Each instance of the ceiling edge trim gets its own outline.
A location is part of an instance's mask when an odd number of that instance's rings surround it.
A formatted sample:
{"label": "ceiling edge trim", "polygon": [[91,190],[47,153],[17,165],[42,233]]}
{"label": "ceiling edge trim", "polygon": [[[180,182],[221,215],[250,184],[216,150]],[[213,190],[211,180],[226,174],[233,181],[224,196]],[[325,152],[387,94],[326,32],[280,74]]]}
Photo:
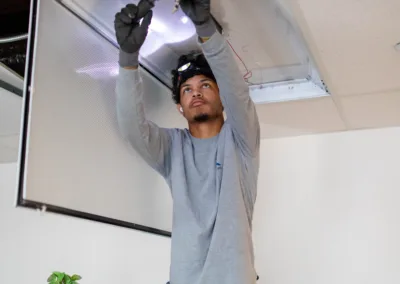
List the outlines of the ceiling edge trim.
{"label": "ceiling edge trim", "polygon": [[4,89],[20,97],[23,97],[23,90],[12,85],[0,79],[0,88]]}

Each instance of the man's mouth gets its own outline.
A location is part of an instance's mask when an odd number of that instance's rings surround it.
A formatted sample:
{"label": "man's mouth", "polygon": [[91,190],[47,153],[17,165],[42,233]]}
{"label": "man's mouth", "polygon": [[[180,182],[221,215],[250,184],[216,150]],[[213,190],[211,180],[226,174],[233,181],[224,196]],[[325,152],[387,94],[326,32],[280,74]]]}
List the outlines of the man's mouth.
{"label": "man's mouth", "polygon": [[204,104],[205,102],[202,100],[197,100],[193,101],[191,105],[192,107],[196,107]]}

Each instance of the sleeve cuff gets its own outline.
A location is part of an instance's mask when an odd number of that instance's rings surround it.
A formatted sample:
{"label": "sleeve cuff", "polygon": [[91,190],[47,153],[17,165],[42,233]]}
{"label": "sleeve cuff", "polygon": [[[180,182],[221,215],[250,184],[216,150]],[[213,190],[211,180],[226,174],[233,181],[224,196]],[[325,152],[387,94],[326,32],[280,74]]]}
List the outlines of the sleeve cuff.
{"label": "sleeve cuff", "polygon": [[207,22],[201,25],[196,25],[196,31],[199,37],[209,37],[213,35],[217,29],[214,21],[211,17]]}
{"label": "sleeve cuff", "polygon": [[138,66],[139,64],[139,59],[138,61],[139,53],[139,52],[132,53],[128,53],[121,50],[120,49],[119,56],[119,65],[122,67],[131,67]]}
{"label": "sleeve cuff", "polygon": [[221,48],[225,46],[225,39],[222,34],[220,34],[216,29],[214,32],[208,40],[204,42],[201,42],[199,38],[199,43],[205,55],[210,55],[216,53],[218,53],[221,49]]}
{"label": "sleeve cuff", "polygon": [[118,79],[122,80],[135,81],[133,82],[139,81],[141,80],[139,68],[137,69],[125,69],[124,67],[120,66],[118,72]]}

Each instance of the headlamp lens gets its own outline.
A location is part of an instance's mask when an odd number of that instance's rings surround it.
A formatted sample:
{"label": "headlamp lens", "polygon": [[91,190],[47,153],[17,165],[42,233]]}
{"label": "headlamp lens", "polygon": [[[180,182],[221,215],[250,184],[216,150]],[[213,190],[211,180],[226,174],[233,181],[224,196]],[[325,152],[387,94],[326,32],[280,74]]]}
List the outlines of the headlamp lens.
{"label": "headlamp lens", "polygon": [[178,69],[179,72],[182,72],[186,70],[190,67],[191,63],[189,63],[191,62],[187,63],[180,67]]}

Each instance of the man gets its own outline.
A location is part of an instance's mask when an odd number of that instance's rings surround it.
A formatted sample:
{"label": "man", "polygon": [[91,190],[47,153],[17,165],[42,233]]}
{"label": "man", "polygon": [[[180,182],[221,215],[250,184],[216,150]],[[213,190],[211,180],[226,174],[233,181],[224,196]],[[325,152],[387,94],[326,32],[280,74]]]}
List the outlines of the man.
{"label": "man", "polygon": [[[171,190],[173,201],[173,217],[170,280],[171,284],[255,284],[257,275],[255,270],[252,237],[252,220],[254,206],[256,199],[259,164],[260,130],[255,107],[249,95],[249,90],[240,72],[227,43],[217,31],[210,14],[210,0],[181,0],[181,9],[194,23],[204,55],[182,57],[174,73],[173,86],[173,95],[178,111],[188,120],[188,129],[168,129],[159,127],[147,119],[143,106],[143,98],[144,92],[138,68],[138,52],[146,37],[152,16],[152,0],[143,0],[137,5],[129,4],[116,14],[115,25],[117,39],[120,46],[120,71],[117,81],[117,112],[121,132],[148,164],[165,178]],[[144,16],[143,21],[139,25],[139,19]],[[228,118],[224,121],[223,111]]]}

